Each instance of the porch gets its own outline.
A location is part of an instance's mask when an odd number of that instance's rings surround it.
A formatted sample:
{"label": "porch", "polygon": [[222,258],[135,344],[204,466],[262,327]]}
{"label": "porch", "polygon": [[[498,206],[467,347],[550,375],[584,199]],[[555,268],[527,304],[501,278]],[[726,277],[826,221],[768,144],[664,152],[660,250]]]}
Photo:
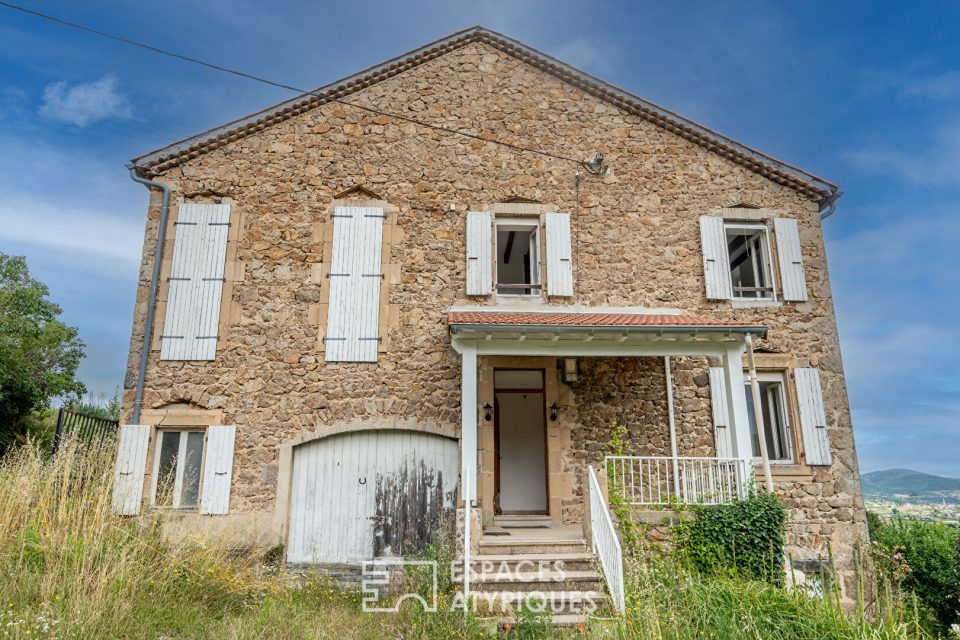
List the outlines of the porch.
{"label": "porch", "polygon": [[[493,310],[452,310],[448,315],[453,347],[462,356],[461,485],[465,519],[464,536],[465,559],[492,546],[533,549],[560,534],[570,545],[580,544],[599,556],[616,605],[616,590],[610,581],[618,570],[619,547],[608,510],[608,491],[636,507],[723,503],[745,496],[752,478],[753,454],[742,361],[752,335],[765,335],[766,327],[680,315],[584,311],[556,313]],[[617,449],[601,440],[612,436],[615,425],[596,426],[600,414],[583,415],[591,393],[578,386],[579,364],[599,381],[616,380],[627,387],[593,403],[618,413],[634,379],[609,368],[618,361],[643,362],[639,376],[645,381],[644,415],[663,436],[650,455],[613,455]],[[722,432],[689,425],[678,434],[672,366],[678,357],[706,368],[708,357],[713,364],[710,374],[725,389]],[[681,406],[694,405],[710,412],[709,402],[683,397]],[[594,440],[586,444],[576,438],[592,428]],[[645,430],[626,423],[627,431],[635,436]],[[650,397],[658,398],[657,407],[650,409]]]}

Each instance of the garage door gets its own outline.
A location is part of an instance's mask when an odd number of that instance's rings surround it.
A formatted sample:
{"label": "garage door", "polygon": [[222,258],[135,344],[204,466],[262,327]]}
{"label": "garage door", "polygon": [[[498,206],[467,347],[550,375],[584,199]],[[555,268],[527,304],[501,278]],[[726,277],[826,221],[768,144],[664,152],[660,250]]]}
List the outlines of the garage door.
{"label": "garage door", "polygon": [[353,563],[377,557],[395,557],[418,552],[430,541],[439,521],[453,509],[456,493],[458,448],[456,440],[436,435],[402,430],[371,430],[341,434],[299,445],[293,452],[290,516],[287,559],[292,563]]}

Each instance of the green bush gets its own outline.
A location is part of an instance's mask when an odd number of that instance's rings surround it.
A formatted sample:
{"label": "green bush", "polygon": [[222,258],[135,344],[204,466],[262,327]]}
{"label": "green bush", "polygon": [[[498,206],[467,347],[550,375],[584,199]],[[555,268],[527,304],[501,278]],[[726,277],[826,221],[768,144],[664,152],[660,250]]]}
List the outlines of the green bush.
{"label": "green bush", "polygon": [[677,554],[695,570],[706,573],[726,573],[769,582],[775,585],[783,585],[785,576],[782,565],[785,540],[784,533],[786,513],[782,504],[773,494],[757,493],[746,499],[727,504],[706,506],[694,508],[694,519],[680,522],[675,528]]}
{"label": "green bush", "polygon": [[960,622],[960,531],[943,523],[909,520],[900,518],[885,522],[874,516],[869,521],[874,554],[905,561],[906,570],[903,579],[903,587],[913,593],[931,610],[943,631],[952,624]]}

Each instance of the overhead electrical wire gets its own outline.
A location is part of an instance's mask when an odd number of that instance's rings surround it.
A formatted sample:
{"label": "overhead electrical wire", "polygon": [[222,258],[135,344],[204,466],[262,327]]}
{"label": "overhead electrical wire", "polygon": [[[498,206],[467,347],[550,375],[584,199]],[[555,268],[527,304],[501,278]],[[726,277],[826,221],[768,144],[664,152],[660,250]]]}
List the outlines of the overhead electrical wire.
{"label": "overhead electrical wire", "polygon": [[311,96],[371,113],[397,119],[429,129],[501,146],[520,152],[533,154],[557,160],[573,163],[596,175],[602,171],[602,155],[598,154],[591,163],[536,148],[528,147],[496,139],[490,139],[467,131],[442,126],[400,114],[390,112],[344,100],[317,90],[307,90],[259,76],[205,61],[96,29],[18,5],[0,0],[0,6],[127,45],[239,77],[251,80],[306,96]]}

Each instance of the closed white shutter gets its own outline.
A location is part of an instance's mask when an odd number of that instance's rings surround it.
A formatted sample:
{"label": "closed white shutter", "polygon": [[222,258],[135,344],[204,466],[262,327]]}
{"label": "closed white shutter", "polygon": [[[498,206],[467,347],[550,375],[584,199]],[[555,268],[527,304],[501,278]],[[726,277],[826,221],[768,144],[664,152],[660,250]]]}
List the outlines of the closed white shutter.
{"label": "closed white shutter", "polygon": [[805,454],[806,463],[810,465],[831,465],[832,457],[822,394],[821,382],[818,369],[812,368],[796,368],[794,373]]}
{"label": "closed white shutter", "polygon": [[727,300],[732,298],[732,289],[724,223],[723,218],[712,216],[700,216],[700,226],[706,286],[706,297],[710,300]]}
{"label": "closed white shutter", "polygon": [[219,515],[228,514],[236,427],[234,426],[213,425],[208,427],[206,434],[206,446],[200,509],[200,514]]}
{"label": "closed white shutter", "polygon": [[573,296],[573,290],[571,232],[570,215],[566,213],[546,213],[545,218],[547,261],[547,293],[551,296]]}
{"label": "closed white shutter", "polygon": [[788,218],[776,218],[774,224],[784,301],[806,301],[808,298],[797,220]]}
{"label": "closed white shutter", "polygon": [[225,260],[227,239],[230,222],[230,204],[182,204],[179,209],[179,215],[174,224],[176,229],[172,265],[168,281],[168,295],[164,327],[161,336],[161,360],[213,360],[216,354],[223,283],[225,275]]}
{"label": "closed white shutter", "polygon": [[382,208],[370,207],[337,207],[334,214],[333,253],[328,276],[330,286],[325,344],[325,359],[329,362],[343,361],[352,362],[376,362],[380,338],[379,331],[380,295],[382,278],[381,257],[384,213]]}
{"label": "closed white shutter", "polygon": [[709,374],[712,414],[714,427],[716,456],[723,458],[733,457],[732,439],[728,405],[725,382],[724,367],[710,367]]}
{"label": "closed white shutter", "polygon": [[120,429],[112,499],[113,512],[120,515],[137,515],[140,511],[142,492],[144,482],[147,454],[151,431],[151,425],[122,425]]}
{"label": "closed white shutter", "polygon": [[466,226],[466,295],[490,295],[492,291],[492,252],[493,248],[492,233],[493,218],[490,212],[468,212]]}

